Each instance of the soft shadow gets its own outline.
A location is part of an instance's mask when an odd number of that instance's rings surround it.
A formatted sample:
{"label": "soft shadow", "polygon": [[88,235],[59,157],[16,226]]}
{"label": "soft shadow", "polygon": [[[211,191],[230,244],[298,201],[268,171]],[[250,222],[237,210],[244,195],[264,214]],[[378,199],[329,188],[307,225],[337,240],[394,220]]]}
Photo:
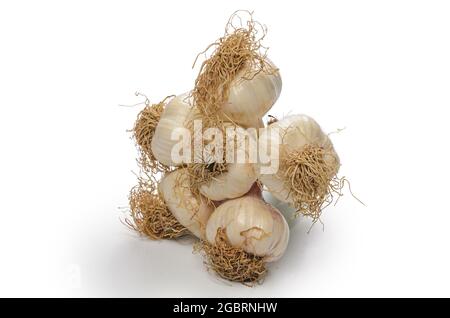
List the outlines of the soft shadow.
{"label": "soft shadow", "polygon": [[[296,270],[301,270],[302,261],[306,256],[309,244],[311,244],[310,240],[314,235],[312,234],[321,228],[320,224],[316,224],[308,235],[308,233],[312,224],[310,220],[303,217],[294,217],[295,209],[291,207],[286,203],[279,200],[265,190],[263,193],[264,200],[279,210],[285,218],[289,226],[290,232],[289,243],[286,251],[282,258],[276,262],[270,265],[270,269],[275,272],[287,270],[291,271],[292,268],[296,268]],[[276,273],[272,273],[268,278],[276,275]]]}

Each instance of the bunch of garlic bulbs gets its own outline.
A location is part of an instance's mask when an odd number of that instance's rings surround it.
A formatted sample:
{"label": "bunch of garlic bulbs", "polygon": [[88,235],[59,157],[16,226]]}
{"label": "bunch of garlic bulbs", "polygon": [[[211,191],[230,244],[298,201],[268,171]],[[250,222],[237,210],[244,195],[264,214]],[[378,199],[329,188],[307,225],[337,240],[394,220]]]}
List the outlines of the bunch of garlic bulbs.
{"label": "bunch of garlic bulbs", "polygon": [[[280,72],[273,62],[260,50],[261,46],[256,30],[257,25],[251,17],[246,27],[232,28],[228,24],[226,34],[216,42],[215,51],[203,63],[192,91],[176,96],[157,105],[157,112],[152,109],[151,126],[145,127],[145,122],[138,117],[140,133],[134,133],[141,138],[137,141],[140,151],[152,159],[153,167],[165,167],[151,170],[161,178],[151,182],[151,199],[158,203],[158,209],[153,209],[146,204],[139,204],[142,196],[133,195],[130,199],[135,224],[139,222],[138,231],[154,239],[174,238],[191,233],[201,241],[195,247],[205,255],[207,266],[225,279],[247,283],[260,281],[267,271],[267,264],[279,260],[287,249],[289,238],[289,227],[282,213],[263,199],[262,190],[267,190],[279,200],[290,204],[297,212],[317,220],[323,208],[334,192],[340,194],[341,180],[336,177],[340,163],[339,159],[328,136],[313,119],[305,115],[293,115],[272,123],[264,127],[263,118],[280,96],[282,84]],[[279,156],[272,158],[270,162],[262,160],[259,154],[254,159],[249,144],[258,144],[261,139],[277,148]],[[210,128],[217,128],[220,134],[231,128],[236,133],[219,140],[204,137]],[[269,173],[264,168],[268,164],[279,168]],[[251,135],[243,129],[256,128],[258,133]],[[166,226],[177,227],[177,235],[171,235],[172,229]],[[219,155],[217,145],[226,147]],[[195,150],[196,145],[200,147],[200,159]],[[195,136],[199,131],[201,138],[198,144]],[[238,161],[235,154],[239,152],[243,155]],[[195,125],[199,122],[203,124],[198,131]],[[155,222],[150,226],[146,226],[145,222]]]}

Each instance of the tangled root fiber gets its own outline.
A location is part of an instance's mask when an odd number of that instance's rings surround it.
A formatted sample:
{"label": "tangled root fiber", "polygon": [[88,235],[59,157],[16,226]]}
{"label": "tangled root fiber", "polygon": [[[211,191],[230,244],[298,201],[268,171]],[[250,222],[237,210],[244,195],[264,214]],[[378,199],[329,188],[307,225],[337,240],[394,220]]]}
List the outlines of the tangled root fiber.
{"label": "tangled root fiber", "polygon": [[291,190],[290,194],[294,206],[297,210],[297,215],[301,214],[312,217],[314,222],[318,220],[324,208],[333,202],[335,195],[342,196],[341,192],[346,179],[337,177],[337,172],[339,168],[339,161],[334,153],[330,153],[326,151],[320,146],[312,144],[308,144],[300,151],[293,151],[287,154],[282,161],[280,168],[284,176],[286,186]]}
{"label": "tangled root fiber", "polygon": [[240,282],[246,284],[253,284],[262,282],[263,279],[267,273],[264,257],[257,256],[247,253],[242,248],[233,247],[229,244],[224,228],[218,228],[215,244],[211,244],[205,241],[198,242],[194,250],[202,252],[205,258],[205,263],[208,269],[214,271],[221,277],[227,280],[235,282]]}
{"label": "tangled root fiber", "polygon": [[128,226],[141,234],[146,236],[154,240],[167,239],[175,239],[190,233],[185,227],[181,225],[169,210],[156,189],[155,181],[150,179],[146,180],[140,179],[139,184],[130,190],[129,200],[131,219],[126,219],[125,221]]}
{"label": "tangled root fiber", "polygon": [[[188,176],[190,189],[198,199],[200,194],[199,189],[201,185],[207,184],[221,175],[228,172],[227,153],[228,150],[227,145],[228,141],[225,137],[220,144],[214,144],[213,150],[207,151],[201,151],[199,157],[194,158],[193,162],[186,164],[186,168],[185,170]],[[221,130],[222,136],[226,135],[226,126],[221,123],[215,128]],[[203,148],[208,141],[202,140]],[[221,147],[221,149],[217,149],[216,147]],[[236,142],[234,138],[232,142]],[[202,138],[203,134],[199,137]]]}
{"label": "tangled root fiber", "polygon": [[189,175],[190,187],[194,190],[199,189],[200,186],[209,182],[210,182],[220,175],[228,171],[227,164],[226,162],[220,163],[214,162],[209,164],[205,163],[193,163],[187,165],[186,170]]}
{"label": "tangled root fiber", "polygon": [[152,152],[151,147],[151,143],[158,123],[164,110],[165,105],[167,100],[174,96],[168,96],[162,102],[155,104],[150,104],[147,99],[145,108],[139,113],[132,131],[139,153],[138,163],[142,170],[156,172],[163,172],[171,170],[166,166],[157,161]]}
{"label": "tangled root fiber", "polygon": [[[212,54],[201,65],[198,76],[195,82],[195,86],[191,94],[193,99],[193,103],[197,107],[205,122],[205,127],[212,127],[217,126],[217,122],[221,121],[220,110],[228,99],[230,86],[240,72],[242,80],[246,80],[251,79],[259,73],[262,72],[272,73],[276,72],[266,60],[266,52],[261,52],[264,47],[261,44],[266,32],[265,27],[253,20],[252,13],[244,11],[251,16],[243,27],[242,20],[239,15],[243,11],[237,11],[230,18],[225,29],[225,35],[207,47],[205,51],[201,52],[197,57],[193,65],[195,65],[199,56],[205,53],[214,47]],[[235,26],[233,21],[237,19],[240,21],[240,26]]]}

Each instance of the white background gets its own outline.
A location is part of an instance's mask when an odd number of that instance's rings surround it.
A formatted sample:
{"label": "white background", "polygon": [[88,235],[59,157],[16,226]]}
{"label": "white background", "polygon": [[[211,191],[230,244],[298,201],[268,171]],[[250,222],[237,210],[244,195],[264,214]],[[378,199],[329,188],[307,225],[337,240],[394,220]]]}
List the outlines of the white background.
{"label": "white background", "polygon": [[[209,296],[213,297],[262,296],[450,296],[450,231],[449,184],[450,30],[450,3],[445,1],[126,1],[2,1],[0,10],[0,296]],[[284,258],[272,266],[270,273],[263,285],[252,288],[226,283],[207,273],[199,256],[192,254],[191,242],[154,242],[140,238],[125,228],[118,220],[126,215],[119,208],[127,205],[127,195],[135,180],[134,176],[136,151],[127,129],[131,128],[139,107],[125,108],[117,105],[143,101],[132,94],[137,90],[147,94],[155,102],[170,94],[178,94],[191,89],[198,70],[190,68],[196,54],[221,35],[229,15],[237,9],[255,10],[255,18],[270,28],[265,44],[270,46],[269,55],[280,69],[283,79],[283,93],[270,113],[278,116],[301,112],[313,116],[327,132],[346,127],[332,138],[343,163],[341,174],[350,178],[353,190],[367,205],[366,209],[348,194],[324,213],[325,231],[318,225],[308,234],[309,220],[297,220],[292,227],[290,244]]]}

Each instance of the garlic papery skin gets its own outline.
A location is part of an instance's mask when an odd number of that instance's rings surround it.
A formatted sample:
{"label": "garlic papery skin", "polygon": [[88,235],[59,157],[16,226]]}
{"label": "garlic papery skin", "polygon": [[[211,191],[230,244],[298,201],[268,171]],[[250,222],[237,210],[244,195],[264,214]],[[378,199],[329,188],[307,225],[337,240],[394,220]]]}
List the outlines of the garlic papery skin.
{"label": "garlic papery skin", "polygon": [[[233,139],[234,145],[234,154],[233,162],[227,164],[227,171],[215,177],[210,181],[204,184],[200,185],[199,190],[204,196],[212,200],[217,201],[236,198],[242,196],[247,193],[255,182],[257,177],[254,167],[254,163],[251,161],[248,144],[252,143],[256,144],[255,137],[250,134],[246,135],[244,130],[239,127],[235,130],[236,138],[226,138],[229,140]],[[243,158],[238,158],[237,154],[240,149],[243,154]],[[237,128],[232,125],[226,123],[224,127],[232,127]],[[257,161],[256,155],[254,160]],[[247,145],[246,139],[249,141]],[[223,151],[226,152],[227,148]]]}
{"label": "garlic papery skin", "polygon": [[163,164],[167,166],[179,166],[181,163],[175,163],[172,159],[172,149],[180,140],[173,140],[172,134],[175,129],[186,128],[186,123],[191,117],[189,116],[196,116],[194,108],[190,104],[189,93],[185,93],[177,96],[166,105],[159,122],[156,128],[154,136],[151,143],[151,149],[156,159]]}
{"label": "garlic papery skin", "polygon": [[267,113],[277,100],[281,92],[282,86],[282,82],[280,74],[275,65],[270,61],[266,59],[270,72],[261,71],[252,78],[250,73],[250,79],[242,78],[249,71],[245,69],[238,73],[236,77],[230,86],[228,101],[222,108],[224,119],[230,121],[234,122],[246,128],[253,127],[257,127],[261,118]]}
{"label": "garlic papery skin", "polygon": [[216,177],[206,184],[201,185],[199,188],[200,193],[212,200],[218,201],[228,199],[236,198],[241,196],[248,192],[256,180],[256,174],[254,170],[253,164],[247,163],[240,164],[238,163],[227,164],[227,172],[224,173]]}
{"label": "garlic papery skin", "polygon": [[[256,182],[255,182],[250,189],[245,195],[246,196],[251,196],[264,200],[263,197],[263,193],[260,185]],[[217,201],[213,201],[213,203],[216,208],[220,206],[222,204],[228,201],[229,200],[221,200]],[[278,199],[276,202],[280,202]],[[265,201],[268,202],[270,201]]]}
{"label": "garlic papery skin", "polygon": [[273,123],[264,129],[260,136],[261,139],[268,140],[268,143],[280,143],[278,163],[279,167],[277,173],[267,174],[261,173],[263,164],[259,163],[259,167],[255,167],[260,182],[267,188],[269,192],[279,200],[287,203],[294,204],[291,194],[293,190],[287,185],[289,184],[282,172],[283,160],[288,153],[294,151],[300,151],[307,145],[315,145],[323,148],[328,155],[323,160],[332,167],[336,167],[335,175],[339,166],[339,157],[335,151],[332,143],[327,134],[325,134],[317,122],[312,118],[306,115],[300,115],[292,115]]}
{"label": "garlic papery skin", "polygon": [[272,262],[277,260],[285,253],[289,239],[289,228],[287,222],[279,211],[255,196],[245,196],[237,199],[230,200],[222,204],[216,209],[207,222],[206,233],[206,237],[209,243],[214,244],[217,233],[220,228],[224,229],[230,245],[234,247],[241,248],[248,253],[259,256],[264,257],[266,262]]}
{"label": "garlic papery skin", "polygon": [[205,239],[205,234],[206,224],[210,216],[214,209],[214,206],[206,198],[194,196],[189,187],[189,179],[184,169],[178,169],[164,176],[160,183],[158,188],[161,195],[168,208],[179,222],[181,224],[196,236],[201,239]]}

